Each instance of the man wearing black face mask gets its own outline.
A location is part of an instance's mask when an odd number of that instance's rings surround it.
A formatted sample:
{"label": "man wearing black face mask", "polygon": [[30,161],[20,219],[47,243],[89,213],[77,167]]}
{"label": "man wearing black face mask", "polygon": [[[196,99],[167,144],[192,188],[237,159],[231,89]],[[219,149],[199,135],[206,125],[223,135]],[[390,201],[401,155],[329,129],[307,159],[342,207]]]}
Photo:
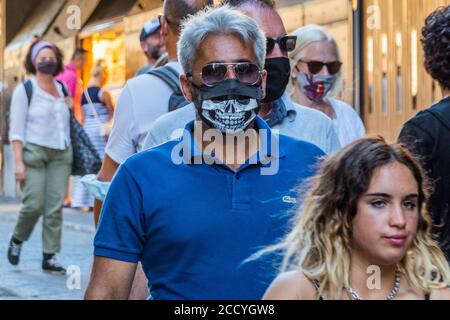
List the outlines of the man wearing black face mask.
{"label": "man wearing black face mask", "polygon": [[[315,144],[325,152],[329,154],[341,147],[331,119],[315,110],[293,103],[285,92],[290,76],[290,66],[287,52],[295,48],[295,37],[287,36],[283,23],[274,6],[274,2],[270,0],[226,0],[225,3],[235,8],[254,19],[265,33],[267,38],[267,54],[264,68],[267,73],[266,95],[261,104],[259,114],[268,124],[271,128],[279,130],[283,134]],[[152,123],[143,148],[144,150],[164,142],[176,136],[177,129],[183,128],[186,123],[195,117],[195,107],[191,105],[163,116]]]}
{"label": "man wearing black face mask", "polygon": [[[285,233],[290,218],[289,213],[296,201],[295,185],[313,174],[313,168],[317,158],[323,156],[323,152],[314,145],[282,135],[276,136],[262,119],[257,116],[265,91],[266,73],[263,69],[265,57],[265,37],[254,20],[228,7],[208,9],[192,17],[184,24],[178,46],[179,60],[185,74],[180,79],[184,95],[195,107],[197,120],[187,123],[182,137],[131,157],[121,165],[111,185],[103,207],[102,216],[94,242],[94,266],[86,298],[98,299],[127,298],[137,263],[141,262],[150,284],[152,299],[260,299],[271,280],[276,274],[272,257],[265,257],[252,262],[244,262],[256,250],[273,242]],[[235,157],[230,155],[235,149],[244,151]],[[267,172],[274,162],[278,164],[276,170]],[[243,161],[238,158],[245,153]],[[240,140],[243,135],[249,139]]]}

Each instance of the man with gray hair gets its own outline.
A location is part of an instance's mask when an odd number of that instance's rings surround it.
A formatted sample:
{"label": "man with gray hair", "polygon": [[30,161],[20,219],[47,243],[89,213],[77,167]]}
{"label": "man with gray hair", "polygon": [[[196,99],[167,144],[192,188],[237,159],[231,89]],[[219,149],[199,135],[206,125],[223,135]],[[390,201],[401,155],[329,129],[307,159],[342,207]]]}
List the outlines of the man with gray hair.
{"label": "man with gray hair", "polygon": [[263,120],[257,116],[265,91],[266,73],[263,69],[266,46],[265,36],[254,20],[233,9],[221,7],[207,9],[194,16],[184,25],[179,44],[179,59],[185,73],[180,79],[184,95],[195,105],[197,120],[187,124],[181,138],[166,143],[130,158],[121,166],[112,183],[105,201],[98,230],[94,242],[94,263],[89,286],[86,295],[86,299],[123,299],[128,297],[137,264],[140,260],[150,285],[152,299],[260,299],[276,274],[271,256],[248,262],[244,261],[260,248],[272,244],[285,233],[292,209],[296,202],[296,185],[313,175],[314,165],[323,152],[314,145],[281,135],[275,135]]}

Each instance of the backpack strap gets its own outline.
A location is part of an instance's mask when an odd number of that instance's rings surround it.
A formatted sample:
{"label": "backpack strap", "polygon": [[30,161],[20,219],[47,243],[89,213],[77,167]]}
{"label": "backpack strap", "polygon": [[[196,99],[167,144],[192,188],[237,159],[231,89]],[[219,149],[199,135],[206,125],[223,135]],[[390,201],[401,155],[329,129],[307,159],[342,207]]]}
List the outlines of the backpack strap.
{"label": "backpack strap", "polygon": [[56,81],[61,85],[64,97],[70,97],[70,95],[66,86],[65,83],[61,82],[63,81],[57,80]]}
{"label": "backpack strap", "polygon": [[147,74],[153,75],[157,77],[166,83],[171,89],[174,93],[178,95],[182,95],[182,93],[179,82],[179,76],[178,72],[169,66],[164,66],[159,68],[151,70]]}
{"label": "backpack strap", "polygon": [[28,81],[23,82],[23,86],[24,86],[27,97],[28,102],[28,106],[31,102],[31,100],[33,93],[33,86],[31,80],[26,80]]}
{"label": "backpack strap", "polygon": [[[33,93],[33,86],[31,81],[30,79],[24,82],[23,81],[23,86],[24,86],[27,97],[28,102],[28,106],[31,102],[31,100]],[[63,90],[64,97],[66,97],[70,96],[70,95],[65,84],[59,80],[55,80],[62,86],[62,92]]]}

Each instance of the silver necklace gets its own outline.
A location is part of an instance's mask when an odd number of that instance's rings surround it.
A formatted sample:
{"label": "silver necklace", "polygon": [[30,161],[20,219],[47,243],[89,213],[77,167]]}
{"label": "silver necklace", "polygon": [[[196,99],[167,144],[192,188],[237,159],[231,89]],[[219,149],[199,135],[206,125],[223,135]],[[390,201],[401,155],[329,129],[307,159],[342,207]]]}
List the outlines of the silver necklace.
{"label": "silver necklace", "polygon": [[[395,274],[395,278],[394,285],[387,297],[387,300],[393,300],[396,296],[400,288],[400,273],[398,267]],[[346,288],[346,289],[352,300],[362,300],[362,299],[358,293],[357,292],[357,291],[350,287],[348,288]]]}

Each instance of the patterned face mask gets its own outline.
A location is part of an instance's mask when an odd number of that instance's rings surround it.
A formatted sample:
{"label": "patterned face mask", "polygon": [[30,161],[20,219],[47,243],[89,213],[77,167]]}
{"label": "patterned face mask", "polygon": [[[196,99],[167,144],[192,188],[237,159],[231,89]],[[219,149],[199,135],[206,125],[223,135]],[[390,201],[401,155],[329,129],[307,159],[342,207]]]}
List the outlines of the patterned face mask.
{"label": "patterned face mask", "polygon": [[234,79],[229,79],[210,87],[204,86],[195,88],[198,90],[198,97],[195,103],[198,110],[201,116],[211,127],[216,129],[225,134],[234,134],[246,130],[252,123],[257,115],[262,94],[260,85],[248,85],[240,82]]}
{"label": "patterned face mask", "polygon": [[237,99],[234,97],[230,97],[225,100],[220,101],[208,100],[203,101],[201,106],[202,112],[202,116],[215,128],[224,133],[232,134],[240,132],[248,128],[256,117],[256,111],[259,106],[256,99]]}
{"label": "patterned face mask", "polygon": [[328,94],[332,88],[336,81],[336,76],[331,75],[327,76],[321,75],[308,75],[300,71],[297,76],[297,81],[300,86],[303,90],[308,99],[315,103],[321,103]]}

